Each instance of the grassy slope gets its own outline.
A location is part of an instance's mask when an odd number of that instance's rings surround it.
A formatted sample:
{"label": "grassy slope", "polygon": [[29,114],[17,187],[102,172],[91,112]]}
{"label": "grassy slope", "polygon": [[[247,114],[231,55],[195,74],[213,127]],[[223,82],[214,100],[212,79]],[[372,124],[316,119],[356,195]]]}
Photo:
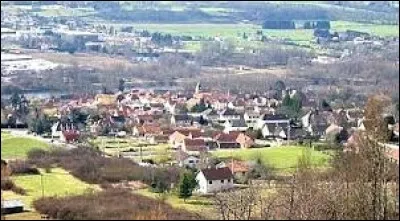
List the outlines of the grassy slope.
{"label": "grassy slope", "polygon": [[2,138],[1,147],[1,158],[7,159],[14,158],[21,158],[25,157],[28,152],[33,149],[36,148],[46,149],[50,146],[46,143],[35,139],[22,137],[12,137],[11,135],[5,134],[3,136],[3,131],[1,137]]}
{"label": "grassy slope", "polygon": [[[76,195],[82,193],[89,188],[97,189],[97,186],[87,184],[79,180],[71,175],[66,171],[60,168],[54,168],[50,173],[46,173],[41,169],[43,176],[44,196],[59,196]],[[17,176],[13,176],[11,177],[17,186],[24,188],[27,192],[26,196],[17,195],[8,191],[4,196],[7,199],[17,198],[23,200],[27,207],[31,207],[33,200],[40,198],[42,196],[41,179],[41,175],[21,175]]]}
{"label": "grassy slope", "polygon": [[[214,156],[222,158],[229,158],[231,155],[235,158],[246,160],[254,160],[260,157],[263,163],[268,164],[278,169],[289,170],[297,165],[298,159],[306,148],[302,147],[276,147],[272,148],[252,149],[247,149],[233,150],[231,151],[227,150],[217,151],[213,153]],[[312,163],[317,166],[323,166],[327,165],[330,156],[327,155],[318,151],[310,150],[311,158]]]}

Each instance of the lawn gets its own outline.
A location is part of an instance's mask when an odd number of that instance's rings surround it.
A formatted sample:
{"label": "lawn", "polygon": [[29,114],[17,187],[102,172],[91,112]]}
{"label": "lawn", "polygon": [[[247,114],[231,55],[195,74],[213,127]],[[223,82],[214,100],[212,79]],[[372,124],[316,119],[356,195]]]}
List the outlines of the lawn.
{"label": "lawn", "polygon": [[397,25],[389,25],[371,24],[367,24],[354,22],[342,21],[331,21],[331,30],[334,31],[341,31],[352,30],[366,32],[375,35],[386,37],[392,36],[393,37],[399,37],[399,26]]}
{"label": "lawn", "polygon": [[73,17],[71,16],[78,17],[87,16],[96,14],[96,13],[93,9],[87,8],[81,8],[77,9],[67,8],[59,7],[61,8],[49,8],[43,9],[39,12],[37,12],[33,13],[40,16],[49,17],[55,17],[64,16]]}
{"label": "lawn", "polygon": [[24,137],[15,137],[8,134],[4,134],[2,131],[1,136],[2,139],[1,144],[1,158],[3,159],[18,158],[22,158],[26,157],[27,153],[31,150],[36,148],[45,149],[49,148],[48,144],[42,141],[40,141],[36,139]]}
{"label": "lawn", "polygon": [[[188,211],[200,214],[201,216],[205,216],[207,218],[213,218],[216,216],[215,211],[213,208],[212,201],[209,199],[205,197],[199,196],[193,196],[185,201],[184,203],[184,200],[179,198],[176,194],[177,193],[168,193],[166,199],[166,203],[167,203],[176,208],[184,209]],[[147,189],[142,189],[140,190],[135,190],[134,193],[135,193],[152,198],[156,199],[160,196],[158,193],[154,193],[150,191]]]}
{"label": "lawn", "polygon": [[[299,158],[303,153],[303,151],[307,149],[304,147],[295,146],[291,147],[274,147],[268,148],[252,149],[226,150],[218,150],[212,153],[215,156],[221,158],[227,158],[232,157],[243,160],[254,160],[260,157],[262,162],[266,164],[270,165],[277,169],[285,171],[292,171],[296,166]],[[313,165],[322,167],[327,166],[330,156],[318,151],[310,150],[310,154],[311,160]]]}
{"label": "lawn", "polygon": [[[44,196],[57,196],[78,195],[83,193],[90,188],[95,190],[100,189],[95,185],[87,184],[81,181],[74,177],[66,171],[60,168],[55,168],[51,170],[51,173],[47,173],[41,170],[43,177],[43,182]],[[42,195],[41,179],[41,175],[21,175],[17,176],[13,176],[11,177],[17,186],[24,188],[27,192],[26,196],[17,195],[8,191],[4,196],[5,199],[10,199],[17,198],[22,200],[28,208],[32,208],[32,204],[33,200],[40,198]]]}

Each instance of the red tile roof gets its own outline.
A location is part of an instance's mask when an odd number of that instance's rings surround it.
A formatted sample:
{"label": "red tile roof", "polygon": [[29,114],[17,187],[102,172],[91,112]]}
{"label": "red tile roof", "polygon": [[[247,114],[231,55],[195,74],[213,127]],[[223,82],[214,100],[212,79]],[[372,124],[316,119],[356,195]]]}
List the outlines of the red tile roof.
{"label": "red tile roof", "polygon": [[207,147],[205,141],[202,139],[184,139],[184,144],[187,151],[207,151]]}
{"label": "red tile roof", "polygon": [[249,167],[245,162],[239,161],[234,160],[232,164],[232,161],[230,161],[226,163],[226,167],[230,168],[234,173],[239,172],[247,172],[249,171]]}
{"label": "red tile roof", "polygon": [[220,142],[236,142],[236,140],[241,132],[237,131],[232,131],[227,134],[228,133],[221,133],[216,136],[215,139]]}

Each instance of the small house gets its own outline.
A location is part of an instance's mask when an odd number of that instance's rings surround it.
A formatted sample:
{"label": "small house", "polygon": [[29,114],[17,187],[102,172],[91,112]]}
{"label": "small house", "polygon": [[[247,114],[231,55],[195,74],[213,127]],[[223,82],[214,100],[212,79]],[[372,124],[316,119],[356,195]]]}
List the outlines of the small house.
{"label": "small house", "polygon": [[178,126],[189,126],[193,124],[193,119],[187,114],[175,114],[177,115],[172,115],[171,118],[170,123],[171,121],[171,125]]}
{"label": "small house", "polygon": [[198,156],[194,156],[189,154],[183,151],[179,150],[176,153],[176,160],[179,166],[181,167],[196,168],[198,163],[200,162],[200,158]]}
{"label": "small house", "polygon": [[181,147],[182,150],[190,154],[193,154],[198,155],[202,152],[206,152],[208,149],[204,140],[205,139],[184,139],[184,140]]}
{"label": "small house", "polygon": [[229,148],[248,148],[254,145],[254,141],[252,138],[245,134],[241,132],[236,131],[232,131],[228,133],[221,133],[217,134],[214,138],[217,144],[218,148],[222,149]]}
{"label": "small house", "polygon": [[200,170],[196,177],[196,179],[199,185],[197,191],[204,194],[212,193],[221,191],[231,189],[234,187],[233,180],[233,175],[231,170],[227,167],[224,167],[220,168],[209,168]]}
{"label": "small house", "polygon": [[250,170],[250,169],[249,165],[245,162],[236,160],[232,160],[227,162],[222,162],[215,166],[218,168],[221,168],[226,167],[230,168],[235,178],[242,178],[246,176]]}
{"label": "small house", "polygon": [[227,133],[231,132],[232,131],[245,131],[249,128],[248,127],[244,119],[245,118],[242,118],[238,120],[229,120],[225,121],[224,126],[224,132]]}

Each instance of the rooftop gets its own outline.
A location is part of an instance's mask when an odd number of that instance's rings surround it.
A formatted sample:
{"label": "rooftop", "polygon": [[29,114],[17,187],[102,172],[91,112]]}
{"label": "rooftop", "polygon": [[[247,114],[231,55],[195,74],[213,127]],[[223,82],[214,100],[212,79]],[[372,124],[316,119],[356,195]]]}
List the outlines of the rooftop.
{"label": "rooftop", "polygon": [[211,168],[203,169],[199,172],[202,172],[207,180],[215,180],[230,179],[234,176],[233,175],[231,171],[228,167],[225,167],[221,168]]}

